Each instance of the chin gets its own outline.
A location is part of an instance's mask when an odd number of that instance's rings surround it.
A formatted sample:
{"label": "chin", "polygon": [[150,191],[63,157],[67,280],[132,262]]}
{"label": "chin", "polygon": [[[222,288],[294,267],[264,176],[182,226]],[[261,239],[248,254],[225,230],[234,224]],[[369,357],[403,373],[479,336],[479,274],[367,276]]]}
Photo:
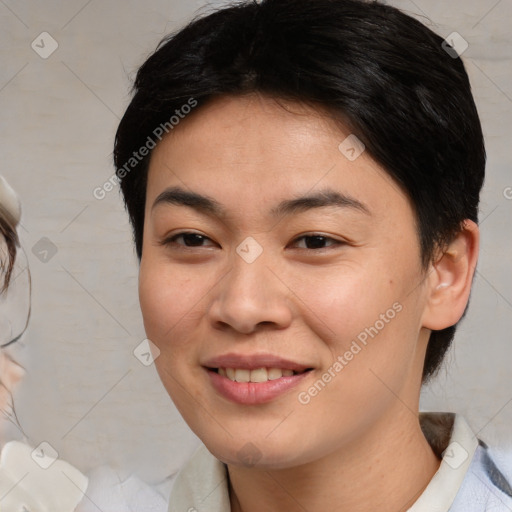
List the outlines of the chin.
{"label": "chin", "polygon": [[[228,442],[223,442],[219,440],[203,439],[204,444],[213,455],[222,462],[233,466],[264,469],[284,469],[297,466],[315,459],[314,455],[305,451],[304,445],[298,442],[294,442],[289,436],[286,440],[278,439],[271,441],[263,435],[258,438],[255,435],[252,439],[244,438],[230,438]],[[301,451],[297,451],[297,446],[301,446]]]}

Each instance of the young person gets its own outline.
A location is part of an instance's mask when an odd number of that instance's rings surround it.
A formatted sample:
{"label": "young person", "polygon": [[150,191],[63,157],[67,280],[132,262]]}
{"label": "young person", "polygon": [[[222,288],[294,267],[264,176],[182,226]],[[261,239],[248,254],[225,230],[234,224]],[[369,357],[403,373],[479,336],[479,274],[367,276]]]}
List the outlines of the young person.
{"label": "young person", "polygon": [[512,506],[512,487],[461,416],[449,413],[418,413],[421,386],[435,376],[467,306],[479,249],[478,202],[484,177],[485,153],[482,130],[463,63],[443,39],[416,20],[385,4],[355,0],[267,0],[241,2],[197,19],[164,41],[138,70],[132,100],[117,130],[114,158],[140,261],[139,292],[145,328],[154,350],[156,367],[167,391],[191,429],[204,443],[174,482],[169,511],[252,512],[257,510],[446,511],[509,510]]}

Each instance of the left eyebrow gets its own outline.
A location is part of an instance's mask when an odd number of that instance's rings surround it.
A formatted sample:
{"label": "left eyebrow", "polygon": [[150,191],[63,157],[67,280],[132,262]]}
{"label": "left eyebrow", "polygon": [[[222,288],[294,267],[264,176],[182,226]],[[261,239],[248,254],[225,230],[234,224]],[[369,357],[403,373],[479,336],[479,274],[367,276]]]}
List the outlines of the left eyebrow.
{"label": "left eyebrow", "polygon": [[[274,217],[280,217],[302,212],[315,208],[334,206],[336,207],[354,209],[371,216],[369,208],[362,202],[350,196],[331,189],[324,189],[315,193],[301,196],[297,198],[282,201],[275,207],[270,210],[270,215]],[[227,211],[219,202],[209,197],[193,192],[187,191],[177,186],[168,188],[158,195],[153,203],[152,210],[159,204],[172,204],[180,206],[187,206],[207,215],[227,218]]]}
{"label": "left eyebrow", "polygon": [[350,196],[331,189],[323,189],[313,194],[305,195],[294,199],[282,201],[277,207],[271,209],[271,215],[276,217],[304,211],[315,208],[333,206],[344,208],[354,209],[371,216],[369,208],[362,202]]}

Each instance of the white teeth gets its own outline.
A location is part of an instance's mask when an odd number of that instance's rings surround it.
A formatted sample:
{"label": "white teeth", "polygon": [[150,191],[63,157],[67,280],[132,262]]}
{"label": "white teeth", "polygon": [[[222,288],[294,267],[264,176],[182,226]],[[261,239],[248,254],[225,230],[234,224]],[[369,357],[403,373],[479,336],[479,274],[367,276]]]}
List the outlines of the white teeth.
{"label": "white teeth", "polygon": [[281,369],[277,368],[271,368],[267,370],[269,380],[274,380],[283,376],[283,372]]}
{"label": "white teeth", "polygon": [[250,382],[250,370],[246,369],[235,369],[235,381],[240,382]]}
{"label": "white teeth", "polygon": [[251,370],[250,375],[250,381],[253,382],[266,382],[268,379],[268,374],[266,368],[259,368],[261,369],[257,369]]}
{"label": "white teeth", "polygon": [[252,370],[246,369],[222,368],[218,368],[219,375],[224,376],[233,381],[240,382],[250,382],[259,383],[277,379],[283,377],[291,376],[295,374],[294,370],[275,368],[260,368]]}

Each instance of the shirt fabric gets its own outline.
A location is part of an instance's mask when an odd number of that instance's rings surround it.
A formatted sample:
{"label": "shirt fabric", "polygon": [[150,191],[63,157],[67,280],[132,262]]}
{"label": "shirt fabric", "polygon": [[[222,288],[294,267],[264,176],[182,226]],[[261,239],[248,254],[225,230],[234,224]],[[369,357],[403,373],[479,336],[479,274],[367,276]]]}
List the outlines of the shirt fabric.
{"label": "shirt fabric", "polygon": [[100,466],[88,473],[89,485],[85,495],[74,512],[163,512],[167,511],[169,493],[167,489],[169,485],[169,478],[156,485],[151,485],[139,479],[136,475],[132,475],[125,479],[121,479],[120,475],[112,468],[107,466]]}
{"label": "shirt fabric", "polygon": [[[420,413],[420,424],[424,434],[433,450],[442,460],[439,468],[423,492],[407,512],[512,512],[512,487],[509,481],[498,468],[489,454],[488,446],[476,437],[462,416],[452,413]],[[168,512],[231,512],[229,496],[227,466],[217,459],[202,444],[178,474],[174,482],[170,497]]]}

